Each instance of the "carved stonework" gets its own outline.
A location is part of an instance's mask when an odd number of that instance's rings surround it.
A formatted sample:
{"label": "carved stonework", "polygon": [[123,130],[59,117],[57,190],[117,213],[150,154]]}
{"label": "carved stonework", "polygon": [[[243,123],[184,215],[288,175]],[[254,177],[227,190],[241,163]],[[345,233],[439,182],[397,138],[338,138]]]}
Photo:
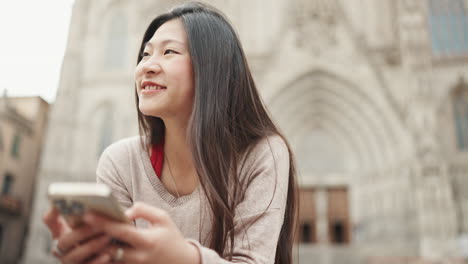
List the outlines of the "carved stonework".
{"label": "carved stonework", "polygon": [[319,54],[322,48],[329,47],[336,44],[336,31],[338,7],[336,0],[311,0],[307,1],[295,0],[292,5],[293,19],[294,17],[293,23],[297,30],[297,34],[296,43],[299,48],[304,48],[310,50],[315,54]]}
{"label": "carved stonework", "polygon": [[437,164],[430,164],[423,167],[422,167],[421,171],[421,175],[424,177],[428,177],[440,175],[442,174],[442,170],[440,166]]}
{"label": "carved stonework", "polygon": [[425,68],[431,64],[431,55],[427,24],[426,24],[424,12],[424,1],[420,0],[400,0],[399,11],[399,27],[401,43],[400,44],[404,62],[411,68],[414,69]]}
{"label": "carved stonework", "polygon": [[440,148],[438,140],[437,115],[437,110],[440,103],[440,98],[435,92],[435,90],[432,84],[431,74],[427,73],[418,75],[418,83],[411,97],[412,99],[407,110],[406,120],[407,124],[411,130],[415,141],[417,158],[421,161],[427,163],[431,163],[440,159]]}
{"label": "carved stonework", "polygon": [[421,164],[420,169],[420,181],[416,190],[418,199],[420,234],[420,254],[425,257],[433,259],[442,259],[455,254],[456,248],[452,240],[456,236],[459,218],[456,213],[455,207],[456,205],[456,197],[450,182],[448,171],[448,167],[444,164],[439,162],[439,164],[434,163],[430,164]]}

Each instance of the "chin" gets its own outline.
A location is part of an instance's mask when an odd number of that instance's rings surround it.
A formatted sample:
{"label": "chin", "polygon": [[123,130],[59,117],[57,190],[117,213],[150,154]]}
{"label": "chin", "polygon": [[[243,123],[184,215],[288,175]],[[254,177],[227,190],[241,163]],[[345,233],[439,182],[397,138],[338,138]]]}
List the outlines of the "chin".
{"label": "chin", "polygon": [[144,115],[147,116],[160,117],[159,112],[153,107],[148,107],[142,106],[140,103],[139,108],[140,112]]}

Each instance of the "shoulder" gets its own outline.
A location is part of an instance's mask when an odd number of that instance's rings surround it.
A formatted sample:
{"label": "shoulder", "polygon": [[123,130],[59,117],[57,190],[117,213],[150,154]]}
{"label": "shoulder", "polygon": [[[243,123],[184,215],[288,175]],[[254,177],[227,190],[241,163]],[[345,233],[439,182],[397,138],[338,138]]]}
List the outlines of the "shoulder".
{"label": "shoulder", "polygon": [[290,155],[288,146],[285,141],[281,136],[277,135],[272,135],[261,139],[255,143],[248,149],[244,155],[243,160],[241,163],[243,174],[250,175],[256,171],[263,170],[277,170],[278,166],[283,167],[289,167],[290,159]]}
{"label": "shoulder", "polygon": [[102,154],[101,158],[107,157],[113,159],[117,159],[119,160],[123,158],[127,158],[130,156],[136,156],[141,153],[142,149],[140,141],[141,137],[139,136],[133,136],[127,138],[121,139],[113,143],[106,148]]}
{"label": "shoulder", "polygon": [[[270,199],[276,198],[271,204],[271,208],[283,208],[284,206],[282,201],[286,201],[288,190],[288,184],[290,176],[291,159],[289,149],[285,140],[280,135],[274,135],[263,138],[258,141],[246,152],[244,161],[240,164],[239,175],[241,182],[246,182],[247,193],[244,199],[254,201],[259,204],[258,211],[265,211],[264,205],[268,205],[272,200]],[[252,207],[252,204],[247,205]]]}
{"label": "shoulder", "polygon": [[257,159],[263,157],[281,157],[285,156],[289,157],[289,150],[287,145],[285,141],[281,136],[277,135],[271,135],[260,140],[251,148],[251,152],[247,154],[247,159]]}

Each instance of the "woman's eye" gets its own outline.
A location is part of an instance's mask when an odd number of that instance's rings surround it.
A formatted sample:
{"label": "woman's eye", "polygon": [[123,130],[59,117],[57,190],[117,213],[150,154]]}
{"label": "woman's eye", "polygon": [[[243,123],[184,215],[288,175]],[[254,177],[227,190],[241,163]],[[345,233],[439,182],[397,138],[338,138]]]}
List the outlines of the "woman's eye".
{"label": "woman's eye", "polygon": [[142,55],[142,57],[150,56],[150,53],[146,52],[143,52]]}
{"label": "woman's eye", "polygon": [[164,51],[164,55],[171,54],[177,54],[177,52],[173,50],[169,49],[168,49]]}

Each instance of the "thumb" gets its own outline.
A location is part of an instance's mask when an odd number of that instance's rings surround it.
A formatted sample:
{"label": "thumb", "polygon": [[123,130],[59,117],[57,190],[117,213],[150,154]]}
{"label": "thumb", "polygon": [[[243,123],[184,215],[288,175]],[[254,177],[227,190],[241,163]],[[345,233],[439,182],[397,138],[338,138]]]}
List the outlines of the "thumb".
{"label": "thumb", "polygon": [[152,224],[166,224],[171,221],[169,214],[165,211],[161,209],[155,207],[142,202],[136,202],[133,206],[126,210],[125,214],[129,219],[134,220],[140,218],[144,219],[148,221]]}
{"label": "thumb", "polygon": [[46,224],[50,231],[53,238],[56,238],[60,236],[64,233],[69,229],[63,218],[61,216],[56,208],[52,207],[53,208],[49,209],[43,217],[43,222]]}

